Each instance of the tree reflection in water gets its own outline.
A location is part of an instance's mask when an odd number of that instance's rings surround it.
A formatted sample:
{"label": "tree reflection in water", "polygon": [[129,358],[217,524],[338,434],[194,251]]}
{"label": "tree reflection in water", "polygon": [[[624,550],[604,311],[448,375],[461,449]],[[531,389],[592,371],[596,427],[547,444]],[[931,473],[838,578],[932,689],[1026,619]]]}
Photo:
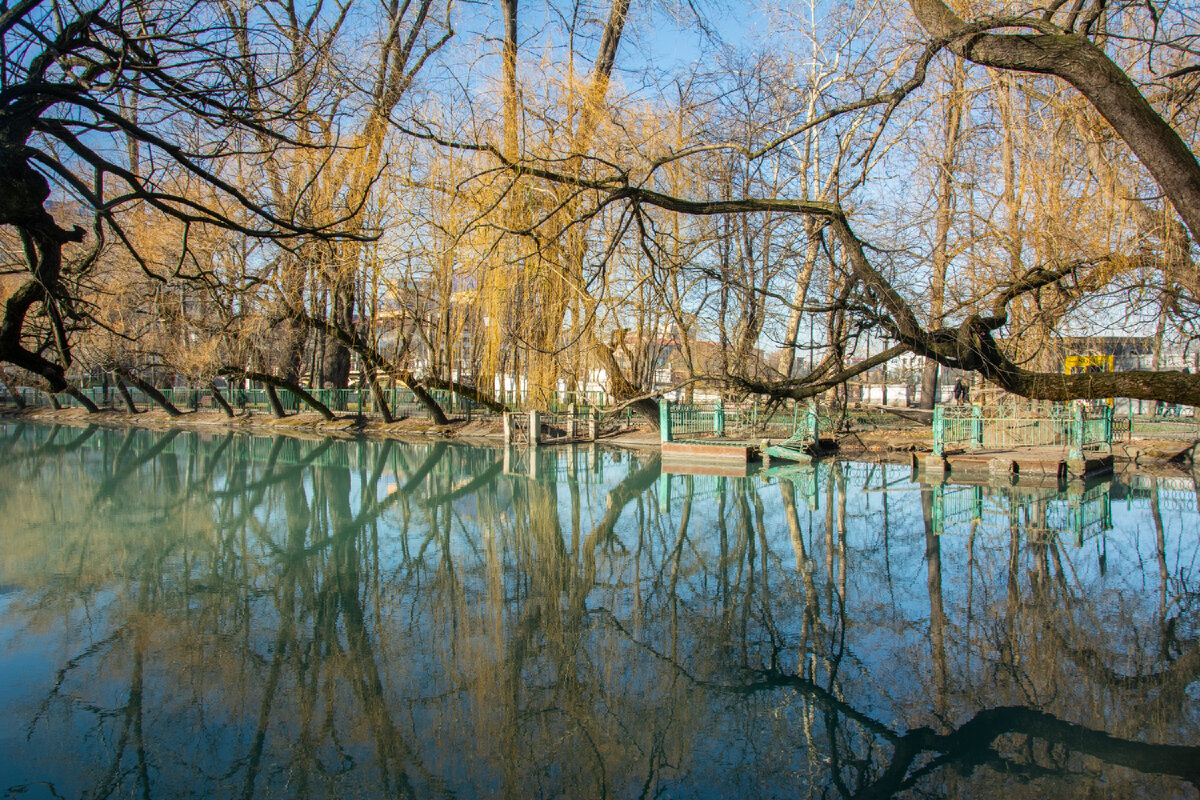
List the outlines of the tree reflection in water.
{"label": "tree reflection in water", "polygon": [[6,533],[0,570],[4,675],[0,786],[13,795],[317,797],[348,796],[817,796],[1121,794],[1187,795],[1200,777],[1197,492],[1183,481],[1148,479],[1081,488],[921,486],[899,467],[836,462],[742,479],[664,474],[655,455],[589,448],[504,452],[443,442],[422,445],[3,424],[0,511]]}

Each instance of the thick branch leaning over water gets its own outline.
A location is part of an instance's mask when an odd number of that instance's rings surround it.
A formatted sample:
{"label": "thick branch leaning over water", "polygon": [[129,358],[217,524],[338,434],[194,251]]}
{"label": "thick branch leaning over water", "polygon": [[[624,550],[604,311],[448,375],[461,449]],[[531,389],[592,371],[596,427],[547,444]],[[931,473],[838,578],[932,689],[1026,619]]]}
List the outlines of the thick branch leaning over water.
{"label": "thick branch leaning over water", "polygon": [[[596,192],[598,208],[617,203],[651,206],[687,216],[768,213],[803,215],[819,219],[831,230],[848,257],[852,274],[862,287],[862,302],[880,307],[872,320],[901,345],[888,352],[889,359],[907,350],[953,368],[974,371],[1008,391],[1032,399],[1057,400],[1124,397],[1200,406],[1200,376],[1174,371],[1136,371],[1074,375],[1030,371],[1014,363],[1001,350],[993,335],[1008,323],[1007,306],[1017,298],[1066,278],[1071,271],[1033,270],[1020,280],[1000,286],[989,316],[970,315],[957,326],[926,329],[902,294],[872,263],[842,207],[836,203],[796,199],[751,197],[693,200],[632,184],[628,173],[586,177],[508,158],[492,144],[451,141],[427,131],[411,133],[447,147],[487,154],[512,173]],[[819,383],[793,379],[754,381],[725,377],[745,389],[770,396],[796,398],[810,397],[829,387],[831,377],[822,375]],[[1187,156],[1199,177],[1200,170],[1189,150]],[[852,370],[836,377],[845,380],[862,370]],[[979,36],[976,26],[962,26]],[[1200,190],[1195,207],[1200,210]]]}
{"label": "thick branch leaning over water", "polygon": [[[882,307],[875,321],[904,346],[888,352],[892,358],[903,349],[934,359],[944,366],[977,372],[1009,392],[1033,399],[1058,400],[1116,397],[1164,401],[1189,405],[1200,405],[1200,375],[1171,371],[1134,371],[1072,375],[1031,371],[1017,365],[1002,352],[993,334],[1007,324],[1007,303],[1068,275],[1037,269],[1022,280],[1001,287],[990,316],[970,315],[957,326],[929,330],[922,326],[912,308],[895,287],[868,259],[864,246],[840,208],[830,203],[750,198],[717,201],[689,200],[631,187],[623,187],[611,195],[691,215],[785,211],[823,218],[846,252],[854,275],[861,283],[866,293]],[[802,389],[793,381],[762,382],[747,388],[768,395],[798,397]]]}
{"label": "thick branch leaning over water", "polygon": [[910,5],[919,22],[931,36],[948,41],[951,52],[980,65],[1014,71],[1053,75],[1073,85],[1100,113],[1153,176],[1195,237],[1200,237],[1200,164],[1180,135],[1162,118],[1125,72],[1083,33],[1058,27],[1045,19],[1019,19],[1011,27],[1025,27],[1029,33],[982,33],[955,14],[943,0],[910,0]]}

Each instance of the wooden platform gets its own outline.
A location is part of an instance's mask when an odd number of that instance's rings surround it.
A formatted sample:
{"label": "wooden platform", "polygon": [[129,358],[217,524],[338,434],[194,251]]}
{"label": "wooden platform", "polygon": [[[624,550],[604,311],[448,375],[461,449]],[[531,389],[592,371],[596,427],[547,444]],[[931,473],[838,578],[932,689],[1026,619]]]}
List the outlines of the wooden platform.
{"label": "wooden platform", "polygon": [[1110,474],[1113,470],[1113,455],[1087,452],[1082,459],[1072,460],[1061,447],[1027,447],[1002,450],[985,450],[949,452],[941,459],[929,455],[924,457],[918,465],[928,472],[948,472],[955,475],[1019,476],[1023,479],[1042,479],[1046,480],[1077,479],[1098,475]]}

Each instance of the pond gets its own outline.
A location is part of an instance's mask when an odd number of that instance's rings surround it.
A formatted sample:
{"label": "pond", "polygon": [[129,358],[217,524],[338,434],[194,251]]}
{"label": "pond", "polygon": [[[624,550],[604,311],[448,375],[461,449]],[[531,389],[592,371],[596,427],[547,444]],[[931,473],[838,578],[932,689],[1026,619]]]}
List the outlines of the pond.
{"label": "pond", "polygon": [[18,797],[663,797],[1120,796],[1193,797],[1200,770],[1200,521],[1193,479],[1132,477],[1082,486],[921,484],[901,466],[833,461],[736,477],[669,474],[653,452],[587,447],[505,451],[450,442],[312,441],[241,434],[46,426],[0,421],[0,792]]}

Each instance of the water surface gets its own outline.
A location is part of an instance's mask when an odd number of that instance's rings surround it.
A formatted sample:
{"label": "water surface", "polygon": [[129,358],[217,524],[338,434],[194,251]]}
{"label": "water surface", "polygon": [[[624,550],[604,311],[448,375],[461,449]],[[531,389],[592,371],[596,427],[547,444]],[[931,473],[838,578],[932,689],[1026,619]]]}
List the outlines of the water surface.
{"label": "water surface", "polygon": [[585,797],[1194,796],[1200,761],[1200,521],[1193,479],[1133,478],[1081,486],[924,486],[900,466],[834,462],[740,478],[666,474],[655,454],[589,447],[508,451],[447,443],[324,441],[31,425],[0,422],[0,792],[18,797]]}

